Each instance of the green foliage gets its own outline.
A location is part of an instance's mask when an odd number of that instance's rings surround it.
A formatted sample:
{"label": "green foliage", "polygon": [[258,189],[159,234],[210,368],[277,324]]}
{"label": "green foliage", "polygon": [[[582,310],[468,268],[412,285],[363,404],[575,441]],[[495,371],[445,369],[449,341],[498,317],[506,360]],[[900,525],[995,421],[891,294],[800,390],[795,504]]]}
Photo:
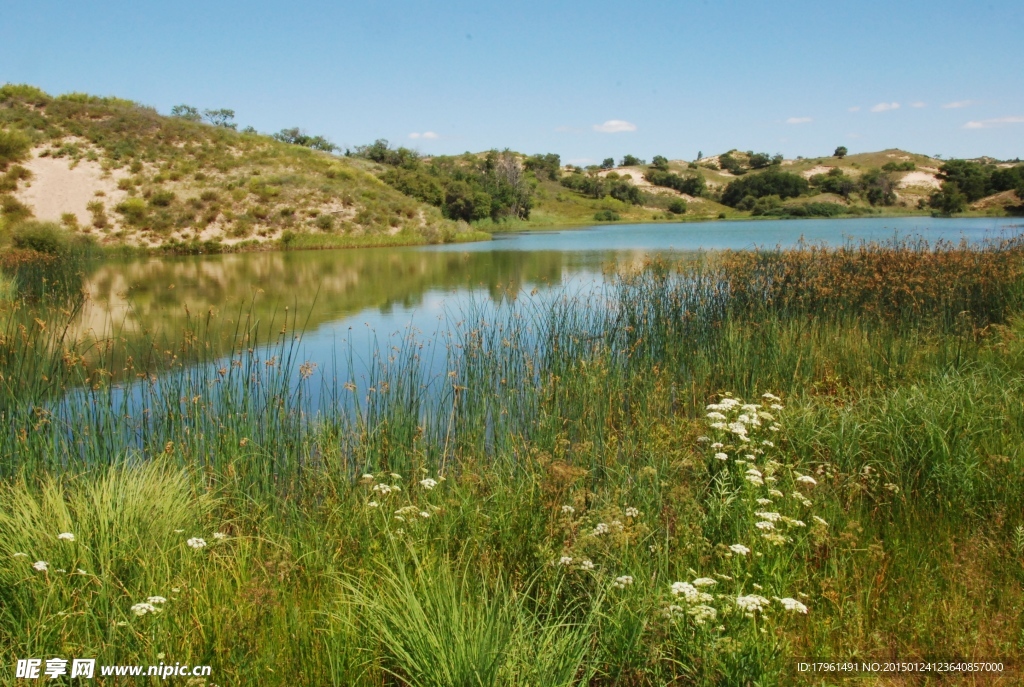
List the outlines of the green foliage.
{"label": "green foliage", "polygon": [[647,170],[644,178],[653,185],[670,188],[694,197],[700,197],[707,194],[707,189],[704,177],[700,174],[684,177],[674,173],[655,170]]}
{"label": "green foliage", "polygon": [[402,147],[393,150],[386,139],[378,139],[371,144],[357,147],[354,154],[379,163],[394,166],[415,168],[419,163],[419,155],[415,151]]}
{"label": "green foliage", "polygon": [[539,178],[543,176],[552,181],[557,181],[561,175],[561,163],[559,154],[550,153],[545,154],[538,154],[527,157],[524,163],[525,169],[533,173]]}
{"label": "green foliage", "polygon": [[12,244],[17,248],[24,249],[55,256],[65,254],[68,250],[70,243],[68,232],[57,224],[50,222],[28,221],[14,226],[11,232]]}
{"label": "green foliage", "polygon": [[214,126],[233,130],[237,128],[237,124],[232,121],[235,117],[235,111],[231,109],[222,108],[220,109],[207,109],[203,111],[203,118],[209,123]]}
{"label": "green foliage", "polygon": [[940,167],[938,176],[942,181],[954,184],[970,203],[974,202],[987,195],[991,170],[978,163],[965,160],[950,160]]}
{"label": "green foliage", "polygon": [[844,146],[837,146],[832,156],[842,159],[848,154],[848,149]]}
{"label": "green foliage", "polygon": [[687,203],[682,199],[674,199],[668,204],[668,209],[670,213],[678,215],[685,214],[687,210]]}
{"label": "green foliage", "polygon": [[966,210],[969,202],[967,195],[961,192],[957,183],[950,181],[943,181],[939,191],[931,195],[929,204],[936,209],[939,214],[946,216],[951,216]]}
{"label": "green foliage", "polygon": [[491,196],[481,188],[472,186],[465,180],[454,180],[446,184],[443,209],[446,216],[452,219],[460,219],[468,222],[484,218],[490,215],[492,200]]}
{"label": "green foliage", "polygon": [[749,156],[749,164],[751,169],[762,169],[768,167],[773,164],[773,158],[766,153],[756,153]]}
{"label": "green foliage", "polygon": [[914,171],[916,168],[916,164],[912,161],[908,160],[898,162],[894,161],[883,164],[881,169],[886,172],[893,172]]}
{"label": "green foliage", "polygon": [[168,190],[159,190],[150,195],[148,201],[151,206],[158,207],[169,207],[176,198],[176,194],[172,191]]}
{"label": "green foliage", "polygon": [[146,201],[141,198],[135,197],[130,197],[118,204],[114,209],[123,216],[125,220],[130,226],[139,227],[144,226],[148,217],[148,209]]}
{"label": "green foliage", "polygon": [[860,178],[860,191],[872,206],[880,205],[887,206],[894,205],[897,199],[896,192],[898,185],[898,180],[889,173],[875,167],[866,171]]}
{"label": "green foliage", "polygon": [[14,196],[8,195],[0,195],[0,214],[8,225],[14,224],[32,216],[32,210],[26,205],[17,200]]}
{"label": "green foliage", "polygon": [[620,215],[615,211],[608,209],[597,211],[594,216],[594,220],[601,222],[618,221],[621,219]]}
{"label": "green foliage", "polygon": [[0,175],[0,193],[16,191],[20,182],[31,178],[31,172],[20,165],[15,164],[10,166],[6,173]]}
{"label": "green foliage", "polygon": [[298,127],[288,129],[283,129],[279,132],[273,135],[274,139],[293,145],[298,145],[325,152],[332,152],[338,149],[336,145],[332,143],[322,136],[314,136],[307,134]]}
{"label": "green foliage", "polygon": [[615,167],[615,163],[614,158],[609,157],[604,159],[599,166],[603,169],[611,169]]}
{"label": "green foliage", "polygon": [[199,122],[203,119],[198,109],[198,108],[184,104],[173,106],[170,113],[172,117],[183,119],[187,121]]}
{"label": "green foliage", "polygon": [[21,160],[26,156],[31,147],[32,143],[31,139],[23,133],[14,129],[6,130],[0,129],[0,171],[6,170],[8,165]]}
{"label": "green foliage", "polygon": [[781,171],[773,167],[764,172],[732,181],[726,188],[722,197],[723,204],[735,207],[746,197],[751,196],[756,199],[774,195],[782,199],[796,197],[807,192],[809,188],[808,181],[798,175]]}
{"label": "green foliage", "polygon": [[646,164],[644,160],[629,154],[626,154],[622,159],[619,165],[623,167],[632,166],[638,166]]}
{"label": "green foliage", "polygon": [[850,194],[856,191],[859,187],[858,183],[853,179],[845,175],[843,171],[839,168],[831,168],[827,174],[819,174],[811,176],[809,180],[810,185],[822,192],[827,193],[833,193],[841,196],[844,198],[849,198]]}
{"label": "green foliage", "polygon": [[388,170],[381,176],[381,180],[404,194],[438,207],[442,206],[445,201],[444,187],[440,178],[423,169],[408,169],[400,167],[396,167]]}
{"label": "green foliage", "polygon": [[669,162],[667,158],[661,155],[657,155],[652,158],[651,167],[656,170],[663,171],[668,171],[669,167]]}

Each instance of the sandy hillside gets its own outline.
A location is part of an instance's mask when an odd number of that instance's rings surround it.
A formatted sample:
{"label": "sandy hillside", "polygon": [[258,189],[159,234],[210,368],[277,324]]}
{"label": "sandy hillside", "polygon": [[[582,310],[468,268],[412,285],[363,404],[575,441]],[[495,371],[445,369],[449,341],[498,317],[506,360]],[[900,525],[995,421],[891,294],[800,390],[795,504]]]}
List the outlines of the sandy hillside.
{"label": "sandy hillside", "polygon": [[30,159],[22,164],[32,173],[31,179],[20,187],[15,196],[31,208],[36,218],[42,220],[59,222],[63,213],[73,213],[81,226],[89,226],[93,219],[86,205],[94,200],[103,200],[109,214],[115,205],[123,200],[127,194],[117,188],[117,180],[126,173],[122,170],[105,171],[98,162],[83,159],[76,164],[68,158],[38,157],[38,149]]}
{"label": "sandy hillside", "polygon": [[933,189],[939,189],[941,185],[940,181],[935,175],[925,171],[914,171],[906,174],[899,182],[899,188],[917,187]]}
{"label": "sandy hillside", "polygon": [[620,177],[624,178],[628,176],[633,184],[645,192],[674,196],[682,198],[688,202],[701,202],[701,199],[693,197],[670,188],[653,185],[644,178],[645,169],[641,167],[621,167],[613,169],[600,171],[598,176],[605,177],[608,173],[613,172],[618,173]]}
{"label": "sandy hillside", "polygon": [[813,176],[820,174],[827,174],[833,167],[826,166],[822,165],[818,165],[810,169],[801,172],[801,174],[804,178],[808,179]]}

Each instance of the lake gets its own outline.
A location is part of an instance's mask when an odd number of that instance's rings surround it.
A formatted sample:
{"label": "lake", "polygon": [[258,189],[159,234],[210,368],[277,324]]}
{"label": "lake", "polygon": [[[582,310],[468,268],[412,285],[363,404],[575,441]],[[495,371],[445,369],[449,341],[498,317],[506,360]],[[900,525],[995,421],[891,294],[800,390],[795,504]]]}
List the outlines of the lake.
{"label": "lake", "polygon": [[302,332],[300,358],[316,363],[319,376],[346,378],[354,372],[340,370],[336,360],[351,357],[360,368],[376,351],[385,350],[410,335],[428,347],[471,307],[477,314],[506,299],[538,298],[567,289],[579,295],[602,283],[605,268],[640,263],[648,256],[758,247],[793,246],[800,241],[838,245],[848,241],[891,239],[895,236],[918,236],[929,241],[979,242],[1019,234],[1024,225],[1019,218],[935,218],[911,217],[814,220],[779,220],[598,226],[589,228],[496,234],[493,241],[421,247],[252,253],[140,259],[103,264],[88,277],[86,287],[92,297],[77,323],[77,333],[104,338],[115,332],[129,340],[136,336],[156,337],[172,349],[186,327],[195,331],[208,317],[227,342],[239,327],[258,320],[263,332],[279,330],[286,317]]}

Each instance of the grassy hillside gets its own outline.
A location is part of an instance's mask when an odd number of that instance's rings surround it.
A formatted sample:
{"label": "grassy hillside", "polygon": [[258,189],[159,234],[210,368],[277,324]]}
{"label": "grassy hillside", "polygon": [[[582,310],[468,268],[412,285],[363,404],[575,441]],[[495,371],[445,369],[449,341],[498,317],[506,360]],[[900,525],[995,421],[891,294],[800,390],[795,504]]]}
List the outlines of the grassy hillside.
{"label": "grassy hillside", "polygon": [[0,180],[4,224],[8,228],[28,218],[62,222],[68,229],[93,236],[102,243],[120,243],[148,247],[179,247],[190,244],[262,244],[274,242],[295,245],[382,245],[448,241],[469,236],[469,227],[444,219],[437,210],[392,189],[366,171],[364,162],[281,142],[270,137],[158,114],[155,110],[126,100],[71,94],[52,97],[33,87],[8,85],[0,88]]}

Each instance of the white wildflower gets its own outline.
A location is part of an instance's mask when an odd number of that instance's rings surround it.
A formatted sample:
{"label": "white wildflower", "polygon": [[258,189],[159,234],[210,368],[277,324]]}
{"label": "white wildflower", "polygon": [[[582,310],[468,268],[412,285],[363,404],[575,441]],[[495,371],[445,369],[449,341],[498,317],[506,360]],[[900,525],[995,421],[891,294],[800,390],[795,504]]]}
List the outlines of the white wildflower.
{"label": "white wildflower", "polygon": [[779,513],[775,512],[755,512],[755,515],[763,520],[766,520],[770,522],[778,522],[782,517]]}
{"label": "white wildflower", "polygon": [[811,485],[815,485],[817,484],[816,480],[812,477],[805,475],[798,475],[795,482],[802,483]]}
{"label": "white wildflower", "polygon": [[774,447],[775,445],[772,441],[765,439],[760,443],[764,446],[770,447]]}
{"label": "white wildflower", "polygon": [[425,519],[430,517],[429,513],[425,511],[420,511],[419,514],[420,517]]}
{"label": "white wildflower", "polygon": [[755,485],[759,486],[764,484],[764,480],[759,476],[755,474],[749,473],[745,475],[745,479]]}
{"label": "white wildflower", "polygon": [[789,542],[791,539],[777,532],[768,532],[763,534],[762,533],[762,538],[772,544],[777,546],[781,546]]}
{"label": "white wildflower", "polygon": [[781,498],[785,495],[780,491],[775,489],[769,489],[769,490],[768,494],[774,498]]}
{"label": "white wildflower", "polygon": [[390,472],[390,477],[395,480],[399,480],[402,479],[400,474],[392,472],[391,474]]}
{"label": "white wildflower", "polygon": [[693,586],[700,588],[710,586],[717,584],[717,581],[711,578],[703,577],[696,579],[692,582]]}
{"label": "white wildflower", "polygon": [[778,600],[787,611],[798,613],[807,614],[808,610],[806,605],[795,599],[786,597]]}
{"label": "white wildflower", "polygon": [[392,487],[386,484],[379,483],[373,486],[373,491],[385,496],[392,492]]}
{"label": "white wildflower", "polygon": [[774,502],[770,499],[766,498],[759,498],[755,500],[757,504],[763,506],[770,505]]}
{"label": "white wildflower", "polygon": [[900,490],[899,486],[893,483],[885,483],[884,488],[894,494],[898,494]]}
{"label": "white wildflower", "polygon": [[136,603],[131,608],[132,613],[138,616],[143,616],[149,613],[156,613],[158,609],[153,604],[147,603]]}
{"label": "white wildflower", "polygon": [[736,604],[744,613],[752,614],[769,605],[769,600],[762,596],[758,595],[747,595],[737,597]]}
{"label": "white wildflower", "polygon": [[568,515],[573,515],[575,512],[575,508],[570,505],[564,505],[560,508],[562,513]]}
{"label": "white wildflower", "polygon": [[728,425],[724,422],[718,421],[720,422],[715,422],[710,424],[710,428],[711,427],[715,429],[724,430],[728,429]]}
{"label": "white wildflower", "polygon": [[634,578],[629,575],[623,575],[625,576],[620,576],[615,579],[614,585],[616,588],[623,589],[628,586],[632,585],[634,582]]}
{"label": "white wildflower", "polygon": [[431,490],[437,486],[437,481],[431,478],[426,478],[418,482],[425,490]]}
{"label": "white wildflower", "polygon": [[702,626],[705,622],[714,621],[717,617],[717,612],[715,608],[707,605],[702,604],[693,607],[688,610],[687,613],[692,616],[695,623]]}
{"label": "white wildflower", "polygon": [[720,442],[714,442],[716,443],[712,443],[710,447],[713,449],[720,449],[724,447],[724,446],[725,445]]}
{"label": "white wildflower", "polygon": [[167,598],[160,596],[151,596],[146,599],[149,604],[162,604],[167,602]]}
{"label": "white wildflower", "polygon": [[207,546],[207,542],[201,538],[195,537],[187,540],[187,545],[192,548],[197,550],[203,548]]}
{"label": "white wildflower", "polygon": [[818,516],[812,516],[812,518],[816,523],[825,527],[829,526],[828,522],[822,518]]}
{"label": "white wildflower", "polygon": [[592,536],[599,536],[605,534],[609,532],[609,526],[605,523],[598,523],[594,528],[592,532]]}
{"label": "white wildflower", "polygon": [[36,570],[41,572],[45,572],[48,570],[49,564],[45,561],[40,560],[33,563],[32,567]]}
{"label": "white wildflower", "polygon": [[734,544],[729,546],[729,549],[734,553],[745,556],[750,553],[750,549],[744,545],[740,544]]}
{"label": "white wildflower", "polygon": [[372,474],[368,473],[361,475],[361,481],[366,482],[371,482],[375,481],[375,476]]}
{"label": "white wildflower", "polygon": [[728,460],[728,455],[725,453],[719,452],[714,455],[714,458],[721,461],[725,461]]}
{"label": "white wildflower", "polygon": [[228,537],[229,536],[225,533],[221,532],[215,532],[213,535],[213,539],[218,541],[227,539]]}
{"label": "white wildflower", "polygon": [[589,559],[585,559],[580,562],[580,569],[588,571],[593,570],[595,566],[593,562]]}
{"label": "white wildflower", "polygon": [[755,523],[755,527],[763,531],[770,531],[775,529],[775,525],[769,521],[760,521]]}
{"label": "white wildflower", "polygon": [[640,516],[640,512],[637,508],[633,507],[627,507],[624,511],[626,517],[632,518],[636,518]]}
{"label": "white wildflower", "polygon": [[770,408],[774,410],[780,411],[784,409],[783,405],[778,403],[770,404]]}
{"label": "white wildflower", "polygon": [[710,442],[710,438],[702,435],[703,436],[698,436],[696,440],[699,443],[706,443]]}
{"label": "white wildflower", "polygon": [[714,411],[707,414],[706,417],[709,419],[718,421],[727,419],[726,415],[716,411]]}
{"label": "white wildflower", "polygon": [[27,558],[29,557],[27,553],[17,552],[13,554],[14,559],[15,558],[23,558],[21,557]]}
{"label": "white wildflower", "polygon": [[765,392],[767,393],[762,394],[762,398],[768,401],[778,402],[782,399],[769,392]]}
{"label": "white wildflower", "polygon": [[370,501],[367,503],[367,507],[372,508],[378,508],[380,504],[376,501]]}
{"label": "white wildflower", "polygon": [[75,535],[70,532],[63,532],[58,535],[56,539],[66,541],[72,542],[75,541]]}
{"label": "white wildflower", "polygon": [[762,476],[762,473],[754,467],[751,467],[747,469],[746,474],[755,476],[760,477]]}
{"label": "white wildflower", "polygon": [[574,558],[567,556],[563,556],[559,559],[558,564],[562,566],[568,566],[572,564]]}

